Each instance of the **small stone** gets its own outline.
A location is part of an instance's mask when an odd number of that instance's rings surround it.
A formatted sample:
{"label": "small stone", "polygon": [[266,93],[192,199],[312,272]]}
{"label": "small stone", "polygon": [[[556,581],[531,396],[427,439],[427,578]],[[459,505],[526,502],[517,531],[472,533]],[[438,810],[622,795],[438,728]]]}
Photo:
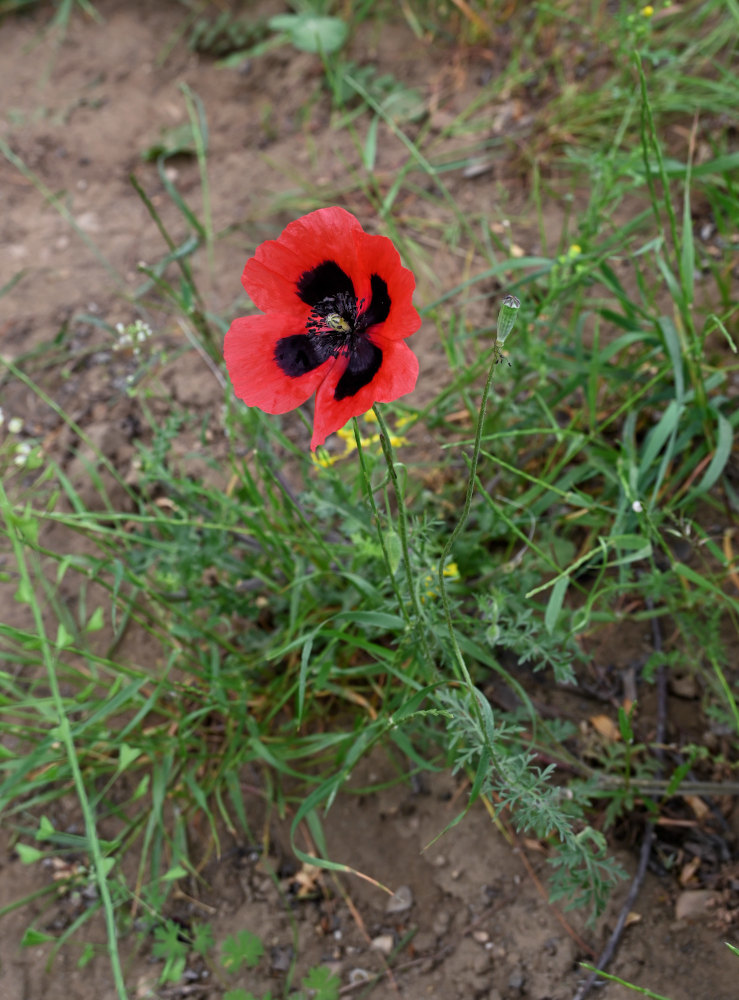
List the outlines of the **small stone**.
{"label": "small stone", "polygon": [[413,896],[412,891],[408,885],[401,885],[389,900],[386,906],[386,912],[389,914],[397,914],[406,912],[413,906]]}
{"label": "small stone", "polygon": [[680,675],[670,675],[669,686],[671,693],[680,698],[687,700],[691,700],[696,699],[699,695],[698,685],[694,674],[690,673]]}
{"label": "small stone", "polygon": [[75,220],[78,227],[86,232],[96,233],[101,231],[102,225],[98,214],[92,211],[86,211],[77,216]]}
{"label": "small stone", "polygon": [[510,974],[508,981],[508,986],[511,990],[515,990],[520,992],[523,987],[525,981],[525,977],[521,967],[517,965]]}
{"label": "small stone", "polygon": [[474,940],[481,944],[484,944],[488,942],[490,936],[488,932],[484,930],[478,930],[473,932],[473,936]]}
{"label": "small stone", "polygon": [[270,951],[270,961],[272,971],[276,973],[286,972],[289,968],[293,960],[294,955],[294,951],[291,945],[287,945],[281,946],[277,945],[272,947]]}
{"label": "small stone", "polygon": [[718,897],[716,892],[709,890],[688,890],[681,893],[677,898],[675,912],[677,920],[691,921],[705,918],[708,904]]}
{"label": "small stone", "polygon": [[394,947],[394,939],[392,934],[382,934],[371,940],[371,947],[385,955],[390,955]]}
{"label": "small stone", "polygon": [[348,974],[348,982],[350,986],[355,986],[367,982],[370,978],[370,974],[368,970],[358,967],[357,967],[350,970]]}

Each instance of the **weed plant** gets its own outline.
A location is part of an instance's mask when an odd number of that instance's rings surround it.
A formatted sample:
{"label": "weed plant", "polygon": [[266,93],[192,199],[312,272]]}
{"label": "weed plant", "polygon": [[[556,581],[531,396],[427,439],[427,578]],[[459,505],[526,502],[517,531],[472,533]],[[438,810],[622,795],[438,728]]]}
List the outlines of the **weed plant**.
{"label": "weed plant", "polygon": [[[468,806],[481,797],[548,846],[553,898],[600,913],[616,871],[602,830],[641,804],[652,812],[686,780],[687,767],[657,776],[649,733],[621,710],[621,739],[584,756],[575,725],[541,718],[531,696],[532,671],[565,688],[589,679],[595,643],[627,621],[670,623],[670,648],[644,664],[647,685],[659,666],[696,671],[705,690],[705,710],[735,738],[739,728],[730,650],[739,612],[731,523],[739,503],[732,455],[739,414],[735,406],[737,313],[730,286],[730,256],[739,220],[735,153],[722,130],[694,128],[687,147],[667,149],[661,127],[678,110],[718,119],[730,104],[728,25],[739,24],[735,1],[668,8],[660,21],[635,8],[607,27],[606,5],[595,3],[590,38],[613,53],[612,74],[595,94],[561,79],[542,132],[556,147],[546,173],[535,151],[533,215],[554,191],[587,182],[588,200],[574,199],[557,245],[521,257],[491,221],[463,212],[445,178],[491,154],[480,124],[503,87],[544,87],[531,68],[554,27],[570,38],[577,6],[534,4],[529,28],[511,46],[510,70],[445,129],[468,143],[453,163],[425,122],[394,112],[392,81],[340,60],[325,73],[338,120],[358,145],[349,192],[367,197],[428,290],[429,260],[422,247],[431,235],[475,262],[463,281],[418,303],[450,369],[446,386],[433,398],[369,412],[315,460],[305,451],[300,424],[247,409],[232,398],[216,362],[224,318],[212,315],[197,288],[192,256],[215,241],[207,208],[207,123],[197,95],[184,93],[204,190],[202,217],[166,180],[164,147],[151,153],[189,232],[183,243],[170,236],[140,181],[135,182],[168,247],[138,292],[142,316],[158,294],[201,352],[204,373],[224,385],[223,405],[202,420],[170,399],[162,379],[172,358],[160,337],[141,322],[106,331],[137,420],[135,478],[125,477],[41,385],[66,343],[8,364],[2,381],[19,380],[67,426],[87,475],[84,491],[45,441],[29,437],[6,412],[0,449],[4,587],[15,608],[0,627],[2,723],[0,809],[24,864],[57,857],[79,859],[48,894],[79,893],[77,917],[53,944],[84,938],[86,921],[102,906],[119,996],[127,996],[116,942],[133,924],[151,935],[167,982],[179,978],[189,954],[209,955],[213,944],[199,928],[172,927],[167,905],[176,884],[196,895],[202,854],[189,834],[198,821],[208,828],[209,850],[220,851],[225,838],[259,843],[245,796],[245,777],[260,784],[269,811],[291,819],[294,852],[304,862],[351,872],[326,853],[322,828],[327,811],[363,758],[377,750],[391,760],[400,782],[425,769],[452,768],[468,785]],[[451,31],[443,4],[407,3],[403,11],[422,35]],[[378,136],[408,156],[389,189],[375,171]],[[505,291],[520,300],[516,329],[500,354],[505,329],[491,321]],[[695,238],[697,201],[709,206],[718,253]],[[69,833],[53,817],[71,793],[80,805],[81,832]],[[419,198],[433,212],[402,224],[395,210],[403,194]],[[302,190],[291,201],[297,211],[335,200],[328,193]],[[510,690],[512,707],[494,709],[483,692],[490,684]],[[244,940],[229,945],[232,964],[259,957]],[[481,32],[492,10],[479,3],[465,30]],[[316,847],[308,854],[296,832],[305,821]],[[557,79],[566,70],[556,50],[545,55]],[[332,996],[333,984],[308,981],[303,988]],[[30,927],[26,944],[49,939],[40,927]]]}

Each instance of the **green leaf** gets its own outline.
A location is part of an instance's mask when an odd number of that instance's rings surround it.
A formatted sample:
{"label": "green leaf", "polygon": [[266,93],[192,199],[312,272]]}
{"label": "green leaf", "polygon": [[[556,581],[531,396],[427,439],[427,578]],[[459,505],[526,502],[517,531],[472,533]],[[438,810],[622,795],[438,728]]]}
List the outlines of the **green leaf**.
{"label": "green leaf", "polygon": [[34,594],[29,582],[22,578],[14,595],[14,600],[19,603],[24,604],[32,604],[34,600]]}
{"label": "green leaf", "polygon": [[156,958],[164,959],[164,965],[159,979],[159,983],[170,982],[177,982],[181,979],[185,969],[189,946],[180,936],[180,928],[173,920],[167,920],[165,925],[156,927],[154,931],[154,941],[152,945],[152,955]]}
{"label": "green leaf", "polygon": [[570,582],[569,575],[565,575],[558,578],[552,589],[545,613],[545,626],[549,634],[553,635],[562,607],[564,598]]}
{"label": "green leaf", "polygon": [[195,140],[193,127],[190,121],[161,129],[159,139],[142,152],[142,159],[148,162],[177,155],[195,155]]}
{"label": "green leaf", "polygon": [[695,489],[691,491],[690,498],[707,492],[714,484],[722,473],[731,455],[733,443],[733,430],[731,424],[721,413],[716,413],[717,419],[718,432],[715,452],[700,482]]}
{"label": "green leaf", "polygon": [[104,627],[104,615],[102,607],[97,607],[88,621],[85,627],[85,632],[88,633],[99,631]]}
{"label": "green leaf", "polygon": [[180,865],[175,865],[161,876],[162,881],[173,881],[187,876],[188,874],[187,870]]}
{"label": "green leaf", "polygon": [[348,38],[348,25],[338,17],[320,16],[309,13],[276,15],[269,20],[269,26],[272,30],[287,33],[291,43],[297,49],[311,53],[328,55],[340,49]]}
{"label": "green leaf", "polygon": [[84,944],[82,952],[77,962],[77,969],[84,969],[92,960],[95,956],[96,952],[94,945],[88,942]]}
{"label": "green leaf", "polygon": [[31,864],[40,860],[45,856],[45,852],[26,844],[19,843],[15,845],[15,850],[22,864]]}
{"label": "green leaf", "polygon": [[633,740],[634,736],[631,721],[631,712],[627,713],[622,706],[618,706],[618,719],[620,735],[625,744],[630,744]]}
{"label": "green leaf", "polygon": [[329,969],[324,966],[318,966],[311,969],[306,977],[301,980],[301,984],[307,991],[314,991],[313,1000],[338,1000],[340,981]]}
{"label": "green leaf", "polygon": [[33,928],[27,928],[21,941],[21,947],[32,947],[37,945],[55,941],[55,937],[44,932],[39,931]]}
{"label": "green leaf", "polygon": [[372,172],[375,166],[377,149],[377,135],[380,118],[376,116],[371,119],[369,126],[365,142],[362,152],[362,161],[366,171]]}
{"label": "green leaf", "polygon": [[209,923],[198,923],[193,927],[192,949],[198,954],[205,957],[215,946],[215,941],[212,928]]}
{"label": "green leaf", "polygon": [[112,857],[107,857],[102,859],[100,869],[102,876],[106,878],[115,866],[116,862],[116,858]]}
{"label": "green leaf", "polygon": [[226,969],[231,972],[238,972],[243,965],[255,967],[264,952],[263,943],[256,935],[243,929],[235,935],[228,936],[224,941],[222,947],[221,962]]}
{"label": "green leaf", "polygon": [[142,751],[137,748],[129,746],[126,742],[122,742],[119,748],[119,760],[117,769],[117,773],[123,772],[141,755]]}
{"label": "green leaf", "polygon": [[378,611],[363,611],[353,610],[339,613],[335,617],[335,621],[349,621],[353,623],[380,628],[384,630],[397,632],[405,630],[405,623],[402,616]]}
{"label": "green leaf", "polygon": [[57,649],[65,649],[73,643],[73,636],[68,632],[63,623],[59,622],[57,629],[56,645]]}
{"label": "green leaf", "polygon": [[402,557],[402,544],[399,535],[392,529],[385,531],[385,543],[391,572],[394,576],[397,571]]}
{"label": "green leaf", "polygon": [[39,827],[35,834],[35,839],[39,841],[50,839],[54,836],[56,832],[54,827],[50,820],[44,815],[42,815],[39,822]]}

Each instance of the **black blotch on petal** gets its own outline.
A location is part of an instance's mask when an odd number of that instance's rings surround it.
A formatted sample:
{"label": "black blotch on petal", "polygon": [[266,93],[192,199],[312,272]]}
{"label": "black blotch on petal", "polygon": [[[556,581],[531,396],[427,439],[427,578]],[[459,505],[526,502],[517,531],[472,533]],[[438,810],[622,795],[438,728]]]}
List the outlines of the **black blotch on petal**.
{"label": "black blotch on petal", "polygon": [[372,274],[371,279],[371,290],[372,294],[370,304],[362,316],[362,323],[365,329],[376,324],[384,322],[388,317],[391,306],[391,300],[386,282],[378,274]]}
{"label": "black blotch on petal", "polygon": [[349,358],[349,364],[339,380],[335,389],[334,396],[337,401],[353,396],[362,388],[371,382],[381,367],[383,356],[382,350],[366,338],[360,338],[353,348]]}
{"label": "black blotch on petal", "polygon": [[274,357],[278,366],[287,376],[295,378],[303,375],[320,366],[326,358],[322,357],[315,339],[305,334],[299,334],[282,338],[276,342]]}
{"label": "black blotch on petal", "polygon": [[335,261],[327,260],[312,269],[301,274],[297,282],[297,293],[300,299],[309,306],[314,307],[327,298],[333,298],[342,293],[355,297],[353,284],[350,278]]}

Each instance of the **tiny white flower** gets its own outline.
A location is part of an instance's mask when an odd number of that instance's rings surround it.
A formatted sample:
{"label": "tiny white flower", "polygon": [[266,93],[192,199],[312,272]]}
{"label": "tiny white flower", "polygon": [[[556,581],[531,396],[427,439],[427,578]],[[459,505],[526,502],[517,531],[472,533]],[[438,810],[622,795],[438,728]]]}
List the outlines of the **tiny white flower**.
{"label": "tiny white flower", "polygon": [[16,445],[14,458],[13,460],[15,465],[19,467],[25,466],[33,447],[31,443],[24,441]]}
{"label": "tiny white flower", "polygon": [[639,500],[635,500],[632,504],[632,510],[637,513],[641,513],[643,510],[643,506]]}
{"label": "tiny white flower", "polygon": [[14,417],[9,420],[8,425],[8,432],[11,434],[16,435],[21,433],[23,429],[24,424],[22,418],[18,417]]}

